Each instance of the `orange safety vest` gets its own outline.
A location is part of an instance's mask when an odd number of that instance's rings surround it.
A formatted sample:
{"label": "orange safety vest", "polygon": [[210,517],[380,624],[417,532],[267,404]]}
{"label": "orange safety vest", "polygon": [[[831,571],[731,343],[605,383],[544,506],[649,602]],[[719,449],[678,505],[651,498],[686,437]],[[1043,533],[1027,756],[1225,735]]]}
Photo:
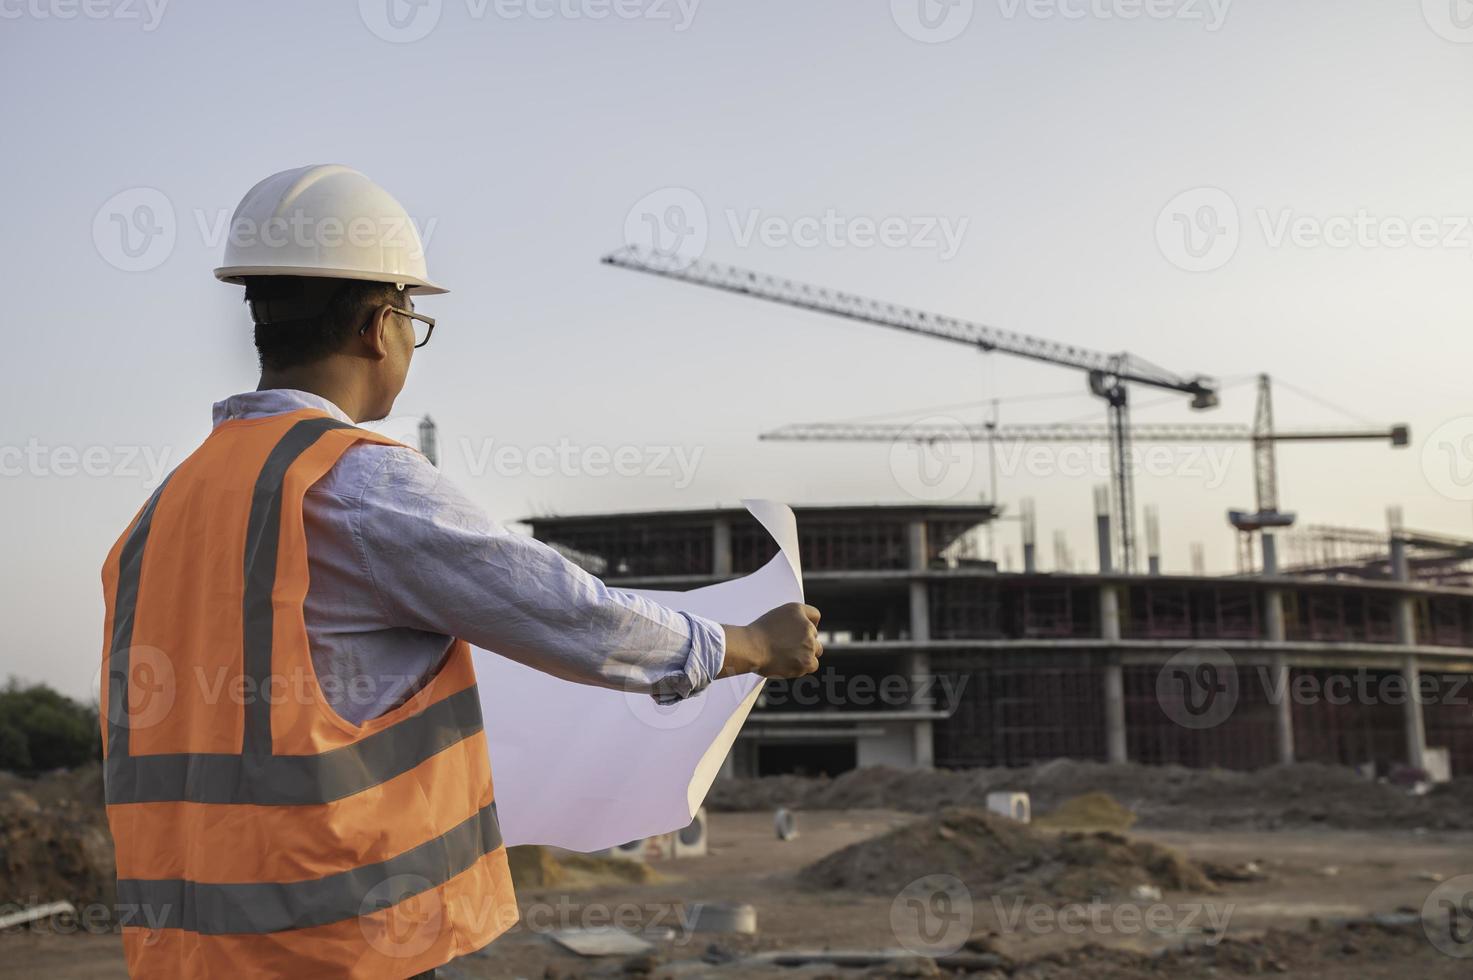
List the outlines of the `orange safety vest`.
{"label": "orange safety vest", "polygon": [[119,911],[129,972],[136,977],[409,977],[484,946],[516,922],[517,910],[496,815],[487,746],[469,648],[457,638],[437,674],[403,704],[360,726],[344,721],[327,702],[313,670],[303,612],[309,570],[303,522],[303,495],[353,444],[395,442],[312,410],[222,423],[158,488],[111,551],[103,571],[106,606],[103,706],[107,814],[116,846]]}

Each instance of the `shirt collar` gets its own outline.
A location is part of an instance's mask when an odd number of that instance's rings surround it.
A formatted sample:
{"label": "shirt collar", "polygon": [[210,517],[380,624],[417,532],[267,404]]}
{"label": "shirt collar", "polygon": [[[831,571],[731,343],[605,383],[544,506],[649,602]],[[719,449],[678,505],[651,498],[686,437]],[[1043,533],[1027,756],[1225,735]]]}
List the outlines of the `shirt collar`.
{"label": "shirt collar", "polygon": [[231,420],[264,417],[304,409],[315,409],[326,413],[335,419],[352,424],[352,420],[335,404],[329,400],[313,393],[294,389],[267,389],[233,395],[214,404],[212,412],[214,427]]}

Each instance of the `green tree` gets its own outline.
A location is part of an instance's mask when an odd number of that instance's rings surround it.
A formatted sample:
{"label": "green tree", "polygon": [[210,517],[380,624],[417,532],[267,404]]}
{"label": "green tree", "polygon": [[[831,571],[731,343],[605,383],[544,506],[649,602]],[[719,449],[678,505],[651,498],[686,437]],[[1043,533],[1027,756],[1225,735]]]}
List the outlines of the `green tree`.
{"label": "green tree", "polygon": [[95,708],[79,703],[44,684],[24,684],[12,677],[0,692],[0,768],[26,773],[42,772],[58,768],[70,768],[100,758],[101,749],[98,714]]}

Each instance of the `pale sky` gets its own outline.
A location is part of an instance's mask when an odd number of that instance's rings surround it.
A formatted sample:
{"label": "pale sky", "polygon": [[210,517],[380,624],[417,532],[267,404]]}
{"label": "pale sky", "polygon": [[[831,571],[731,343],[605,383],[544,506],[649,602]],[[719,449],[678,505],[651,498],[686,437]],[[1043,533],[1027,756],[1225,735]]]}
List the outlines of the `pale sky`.
{"label": "pale sky", "polygon": [[[276,170],[329,161],[358,167],[398,196],[427,233],[430,274],[453,291],[418,304],[441,323],[416,362],[389,433],[408,437],[414,415],[438,419],[444,470],[501,521],[537,513],[708,506],[760,495],[797,503],[911,501],[914,483],[886,446],[759,444],[755,434],[788,422],[938,415],[926,407],[1000,397],[1004,423],[1104,418],[1078,374],[600,267],[596,259],[678,205],[683,245],[714,259],[1098,349],[1132,351],[1174,371],[1231,381],[1216,412],[1189,414],[1182,399],[1137,389],[1136,421],[1249,421],[1253,374],[1264,371],[1370,422],[1412,424],[1411,450],[1371,445],[1287,447],[1280,452],[1281,503],[1306,522],[1382,528],[1391,503],[1417,528],[1473,537],[1473,331],[1473,22],[1463,0],[1214,0],[490,0],[214,4],[191,0],[0,0],[0,130],[6,134],[8,186],[0,261],[12,274],[5,316],[11,378],[0,396],[0,511],[6,515],[0,605],[10,632],[0,669],[86,696],[98,663],[103,615],[98,571],[107,549],[158,479],[206,436],[212,401],[255,386],[254,356],[239,288],[215,282],[225,219],[251,184]],[[1234,567],[1225,510],[1253,504],[1247,449],[1212,458],[1181,451],[1138,479],[1138,502],[1160,507],[1166,568],[1186,570],[1191,541],[1203,542],[1211,571]],[[1004,506],[1035,497],[1044,566],[1059,528],[1082,561],[1090,555],[1091,491],[1104,460],[1050,453],[1031,462],[1014,455],[999,483]],[[1280,426],[1343,423],[1347,416],[1282,386],[1276,404]],[[988,484],[983,458],[963,462],[949,500],[976,500]],[[1017,525],[999,533],[1017,561]]]}

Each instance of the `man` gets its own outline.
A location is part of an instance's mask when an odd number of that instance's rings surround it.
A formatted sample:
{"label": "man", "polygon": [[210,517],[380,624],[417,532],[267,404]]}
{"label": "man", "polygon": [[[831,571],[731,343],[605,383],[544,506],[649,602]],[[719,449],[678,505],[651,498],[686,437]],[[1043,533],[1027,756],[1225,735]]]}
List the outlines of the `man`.
{"label": "man", "polygon": [[354,424],[387,416],[435,322],[414,310],[412,296],[445,292],[428,279],[418,236],[400,204],[361,174],[340,166],[314,166],[272,175],[250,191],[236,211],[220,279],[245,285],[261,367],[259,389],[215,404],[213,433],[159,487],[114,547],[104,568],[106,789],[129,971],[136,976],[408,977],[486,945],[515,921],[516,909],[499,832],[468,642],[568,680],[645,693],[667,703],[698,694],[715,678],[749,672],[795,678],[818,667],[817,609],[795,603],[776,608],[748,626],[719,625],[610,588],[536,541],[501,530],[419,454]]}

